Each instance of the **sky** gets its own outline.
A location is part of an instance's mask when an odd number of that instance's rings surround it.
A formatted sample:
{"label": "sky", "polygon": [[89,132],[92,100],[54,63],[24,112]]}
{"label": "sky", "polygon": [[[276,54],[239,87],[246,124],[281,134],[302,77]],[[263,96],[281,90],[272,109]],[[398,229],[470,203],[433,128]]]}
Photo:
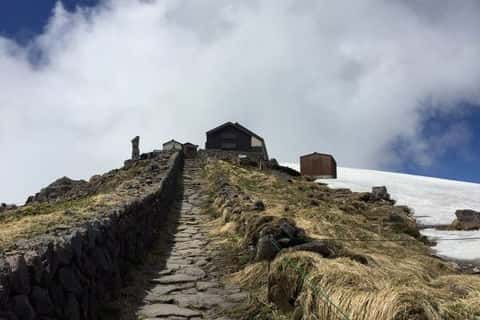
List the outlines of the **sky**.
{"label": "sky", "polygon": [[130,138],[140,134],[142,152],[161,147],[162,142],[174,138],[203,145],[206,131],[226,121],[238,121],[265,138],[270,156],[285,162],[297,161],[299,155],[313,151],[333,153],[340,166],[388,170],[470,181],[480,182],[480,3],[475,0],[332,1],[322,0],[204,0],[100,0],[36,1],[0,1],[0,202],[23,202],[27,197],[61,176],[79,179],[120,166],[130,153]]}

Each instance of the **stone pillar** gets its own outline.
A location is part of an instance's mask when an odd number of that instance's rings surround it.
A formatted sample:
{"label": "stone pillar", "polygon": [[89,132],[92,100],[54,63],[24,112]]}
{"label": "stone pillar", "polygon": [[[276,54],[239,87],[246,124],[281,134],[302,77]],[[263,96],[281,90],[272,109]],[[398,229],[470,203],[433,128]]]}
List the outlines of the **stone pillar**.
{"label": "stone pillar", "polygon": [[133,160],[137,160],[140,159],[140,155],[139,144],[140,138],[141,137],[137,136],[131,140],[132,146],[132,155],[131,159]]}

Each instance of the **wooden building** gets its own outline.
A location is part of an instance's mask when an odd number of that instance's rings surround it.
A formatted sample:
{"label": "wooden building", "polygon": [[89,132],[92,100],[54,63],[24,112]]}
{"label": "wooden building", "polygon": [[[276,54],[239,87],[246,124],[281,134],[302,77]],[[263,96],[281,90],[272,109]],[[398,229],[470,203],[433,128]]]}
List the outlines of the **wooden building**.
{"label": "wooden building", "polygon": [[164,151],[177,150],[179,151],[183,149],[183,144],[173,139],[163,144],[163,149]]}
{"label": "wooden building", "polygon": [[268,155],[264,139],[238,123],[228,122],[207,132],[206,150],[207,149],[235,151],[256,152],[261,153],[264,160],[268,160]]}
{"label": "wooden building", "polygon": [[300,157],[300,171],[302,175],[312,176],[319,178],[337,178],[337,165],[335,160],[333,156],[329,154],[324,154],[315,152]]}
{"label": "wooden building", "polygon": [[189,142],[183,144],[183,148],[184,152],[186,158],[193,158],[197,155],[197,151],[198,145],[193,144]]}

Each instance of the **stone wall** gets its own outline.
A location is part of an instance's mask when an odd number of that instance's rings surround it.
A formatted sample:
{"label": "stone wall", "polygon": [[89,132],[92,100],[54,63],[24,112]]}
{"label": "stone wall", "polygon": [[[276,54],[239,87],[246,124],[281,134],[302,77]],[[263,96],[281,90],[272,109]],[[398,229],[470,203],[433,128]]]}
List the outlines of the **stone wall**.
{"label": "stone wall", "polygon": [[113,208],[81,226],[73,228],[66,228],[63,233],[52,236],[26,240],[27,243],[16,252],[0,253],[0,320],[66,319],[73,320],[99,319],[98,311],[101,303],[115,297],[116,292],[122,286],[124,277],[131,266],[141,261],[155,237],[157,227],[163,222],[177,193],[178,180],[183,167],[183,153],[175,153],[168,159],[168,166],[162,179],[157,188],[120,207]]}
{"label": "stone wall", "polygon": [[236,163],[240,161],[239,155],[243,155],[247,157],[245,158],[260,165],[265,162],[263,152],[245,151],[233,151],[221,150],[209,149],[207,150],[200,150],[198,153],[201,157],[208,158],[223,160]]}

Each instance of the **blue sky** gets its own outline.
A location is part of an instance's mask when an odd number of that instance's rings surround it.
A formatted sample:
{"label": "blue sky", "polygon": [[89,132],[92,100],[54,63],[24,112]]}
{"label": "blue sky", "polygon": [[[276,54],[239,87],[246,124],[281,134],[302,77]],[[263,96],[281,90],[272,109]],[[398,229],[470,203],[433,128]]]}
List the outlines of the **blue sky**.
{"label": "blue sky", "polygon": [[[39,1],[19,0],[0,1],[0,34],[7,37],[12,38],[21,43],[24,44],[43,31],[45,25],[52,14],[52,10],[58,0],[43,0]],[[74,11],[77,6],[95,6],[99,0],[63,0],[62,2],[67,10]]]}
{"label": "blue sky", "polygon": [[[149,1],[126,0],[109,2],[108,6],[98,6],[99,0],[63,0],[60,7],[55,0],[31,1],[0,1],[0,148],[6,154],[16,155],[13,163],[9,157],[0,157],[0,175],[5,183],[0,186],[0,201],[19,201],[61,175],[86,179],[93,174],[119,166],[129,154],[129,138],[140,134],[142,150],[158,148],[162,142],[174,138],[204,145],[205,131],[226,121],[239,121],[266,139],[271,156],[286,162],[298,161],[299,155],[315,151],[333,153],[341,166],[395,171],[475,182],[480,182],[480,44],[480,3],[476,0],[413,1],[389,2],[372,0],[367,2],[306,0],[184,1],[179,0]],[[97,8],[92,11],[76,8]]]}
{"label": "blue sky", "polygon": [[[442,114],[434,114],[427,117],[424,122],[422,130],[422,135],[427,138],[437,137],[446,131],[450,128],[455,132],[461,131],[461,137],[459,141],[455,140],[450,143],[443,143],[447,147],[443,150],[438,150],[438,155],[432,163],[422,166],[417,163],[405,161],[397,168],[391,168],[403,172],[473,182],[480,182],[480,111],[478,106],[464,105],[461,104],[456,107],[462,109],[456,113]],[[442,141],[438,142],[442,145]]]}

